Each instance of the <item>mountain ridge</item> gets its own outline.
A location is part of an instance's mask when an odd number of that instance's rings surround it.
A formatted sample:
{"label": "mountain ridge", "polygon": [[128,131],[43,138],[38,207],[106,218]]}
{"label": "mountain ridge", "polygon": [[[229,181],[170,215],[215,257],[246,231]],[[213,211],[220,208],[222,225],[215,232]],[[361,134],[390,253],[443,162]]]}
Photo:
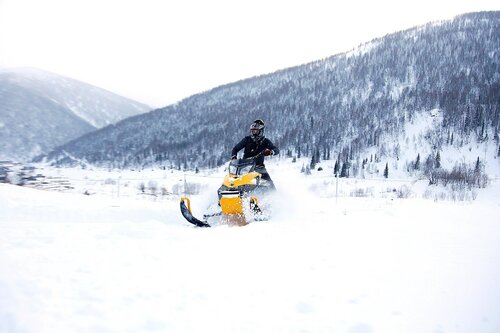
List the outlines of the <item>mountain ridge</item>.
{"label": "mountain ridge", "polygon": [[0,120],[1,124],[0,139],[4,143],[0,153],[1,159],[28,160],[39,154],[45,154],[56,147],[89,132],[123,119],[129,116],[149,111],[150,107],[86,83],[34,68],[1,68],[0,73]]}
{"label": "mountain ridge", "polygon": [[[6,81],[28,89],[32,89],[36,93],[41,96],[49,96],[57,103],[73,112],[77,116],[96,128],[100,128],[138,113],[142,113],[146,110],[151,110],[151,107],[124,97],[102,88],[94,86],[85,82],[60,75],[48,71],[27,67],[10,69],[0,69],[0,79],[3,83]],[[119,113],[115,111],[107,114],[104,109],[106,100],[112,101],[117,100],[127,101],[130,105]],[[57,95],[53,90],[62,90],[61,87],[66,87],[63,94]],[[98,104],[94,105],[87,96],[97,100]],[[71,91],[77,91],[77,97],[71,96]],[[82,103],[83,105],[77,105],[76,102]]]}
{"label": "mountain ridge", "polygon": [[472,140],[498,140],[500,101],[500,35],[493,33],[500,30],[500,12],[481,12],[462,15],[448,21],[433,22],[372,40],[355,49],[320,60],[220,86],[144,115],[130,118],[61,147],[50,154],[47,159],[57,164],[72,164],[63,151],[91,164],[121,168],[154,165],[191,169],[199,167],[216,167],[226,161],[235,142],[247,133],[248,126],[253,119],[262,118],[267,121],[267,134],[287,156],[321,156],[341,160],[353,165],[374,147],[379,156],[393,156],[394,146],[382,147],[384,137],[396,136],[404,132],[405,125],[419,113],[437,109],[442,110],[443,124],[433,143],[425,141],[436,152],[450,143],[449,136],[455,136],[454,145],[464,145]]}

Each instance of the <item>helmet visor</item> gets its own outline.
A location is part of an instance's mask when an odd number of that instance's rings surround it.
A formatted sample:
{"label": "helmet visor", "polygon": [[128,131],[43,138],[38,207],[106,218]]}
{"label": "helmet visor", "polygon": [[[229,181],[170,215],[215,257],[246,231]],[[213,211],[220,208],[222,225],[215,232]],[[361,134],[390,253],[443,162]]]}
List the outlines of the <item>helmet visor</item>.
{"label": "helmet visor", "polygon": [[259,135],[259,134],[261,130],[259,129],[252,129],[250,130],[252,135]]}

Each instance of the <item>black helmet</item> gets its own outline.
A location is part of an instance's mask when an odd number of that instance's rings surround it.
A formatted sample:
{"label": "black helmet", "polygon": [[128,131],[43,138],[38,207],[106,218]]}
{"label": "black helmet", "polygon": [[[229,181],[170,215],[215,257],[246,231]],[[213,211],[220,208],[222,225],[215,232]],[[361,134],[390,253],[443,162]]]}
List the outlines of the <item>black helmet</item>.
{"label": "black helmet", "polygon": [[264,131],[265,125],[262,119],[257,119],[251,124],[250,128],[251,136],[254,141],[260,141],[264,136]]}

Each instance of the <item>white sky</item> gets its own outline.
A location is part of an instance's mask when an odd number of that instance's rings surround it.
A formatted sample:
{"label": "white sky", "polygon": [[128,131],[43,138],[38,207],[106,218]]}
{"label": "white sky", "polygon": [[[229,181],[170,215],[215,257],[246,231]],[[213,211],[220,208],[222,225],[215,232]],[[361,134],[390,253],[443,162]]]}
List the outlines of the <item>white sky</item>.
{"label": "white sky", "polygon": [[485,10],[500,10],[500,0],[459,0],[453,1],[425,0],[400,1],[394,0],[327,1],[317,0],[255,0],[249,1],[227,0],[24,0],[0,0],[0,66],[7,67],[25,66],[40,68],[87,82],[156,107],[164,106],[194,94],[222,84],[327,57],[353,48],[376,37],[436,20],[447,19],[466,12]]}

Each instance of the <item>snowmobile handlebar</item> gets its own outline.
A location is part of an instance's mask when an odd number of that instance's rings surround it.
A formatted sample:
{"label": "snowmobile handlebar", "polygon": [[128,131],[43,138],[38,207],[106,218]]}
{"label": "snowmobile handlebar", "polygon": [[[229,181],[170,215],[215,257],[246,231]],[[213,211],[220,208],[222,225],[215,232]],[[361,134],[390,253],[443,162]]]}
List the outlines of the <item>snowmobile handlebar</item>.
{"label": "snowmobile handlebar", "polygon": [[250,159],[254,159],[254,160],[261,156],[263,156],[263,151],[254,156],[249,158]]}
{"label": "snowmobile handlebar", "polygon": [[[251,157],[245,158],[241,158],[241,160],[254,160],[263,155],[263,152],[261,152],[256,155]],[[233,160],[238,159],[237,157],[233,156],[230,160],[230,161]]]}

